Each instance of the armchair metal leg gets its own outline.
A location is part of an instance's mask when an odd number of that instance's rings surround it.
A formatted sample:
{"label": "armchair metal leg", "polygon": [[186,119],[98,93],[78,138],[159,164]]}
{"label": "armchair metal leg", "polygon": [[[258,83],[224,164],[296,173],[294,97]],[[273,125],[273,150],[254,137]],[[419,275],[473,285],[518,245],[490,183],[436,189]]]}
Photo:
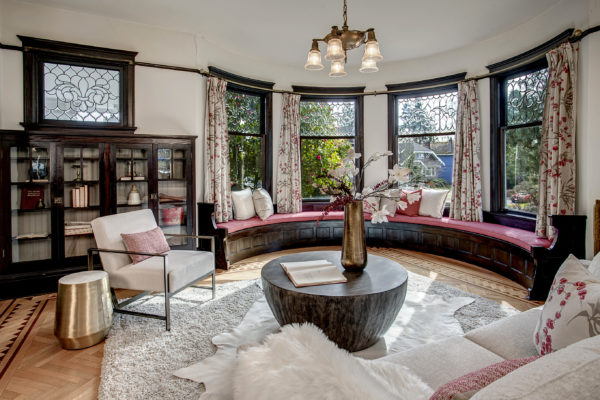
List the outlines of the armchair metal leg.
{"label": "armchair metal leg", "polygon": [[167,329],[165,330],[170,331],[171,323],[170,318],[169,285],[169,280],[167,268],[167,262],[168,264],[167,258],[163,258],[164,268],[164,283],[165,305],[166,328]]}
{"label": "armchair metal leg", "polygon": [[212,276],[212,299],[215,299],[216,295],[216,281],[215,272],[213,269]]}

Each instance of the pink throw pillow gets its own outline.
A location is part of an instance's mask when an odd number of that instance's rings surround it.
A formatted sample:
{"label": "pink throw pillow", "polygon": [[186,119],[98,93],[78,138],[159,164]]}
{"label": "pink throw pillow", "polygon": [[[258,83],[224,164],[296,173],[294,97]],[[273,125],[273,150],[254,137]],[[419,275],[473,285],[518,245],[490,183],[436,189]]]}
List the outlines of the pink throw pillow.
{"label": "pink throw pillow", "polygon": [[422,194],[422,189],[414,191],[408,191],[402,190],[399,202],[398,200],[397,212],[404,215],[411,216],[416,216],[419,214],[419,210],[421,202]]}
{"label": "pink throw pillow", "polygon": [[544,305],[534,333],[533,339],[539,354],[547,354],[565,347],[576,342],[599,334],[597,319],[597,312],[600,308],[600,283],[576,257],[569,255],[556,274],[547,299]]}
{"label": "pink throw pillow", "polygon": [[[170,251],[170,247],[162,231],[159,227],[153,229],[145,232],[126,234],[121,234],[123,240],[126,248],[128,251],[137,252],[161,254]],[[130,254],[133,264],[136,264],[150,257],[150,256]]]}
{"label": "pink throw pillow", "polygon": [[488,366],[476,371],[467,374],[453,380],[443,385],[431,396],[430,400],[452,400],[455,396],[469,392],[478,391],[496,380],[501,378],[516,369],[537,359],[542,356],[533,356],[525,358],[507,360]]}

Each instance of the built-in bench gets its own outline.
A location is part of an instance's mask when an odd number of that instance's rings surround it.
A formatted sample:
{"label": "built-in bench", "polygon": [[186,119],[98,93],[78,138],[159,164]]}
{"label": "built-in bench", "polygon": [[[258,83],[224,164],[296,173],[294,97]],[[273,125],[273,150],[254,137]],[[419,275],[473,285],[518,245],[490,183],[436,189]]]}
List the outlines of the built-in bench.
{"label": "built-in bench", "polygon": [[[444,218],[395,216],[389,218],[389,223],[371,224],[369,214],[365,214],[365,231],[368,245],[411,249],[445,256],[469,262],[486,268],[505,276],[526,287],[530,293],[529,298],[535,300],[545,300],[554,275],[570,252],[580,258],[585,258],[585,216],[553,216],[552,222],[558,233],[554,241],[538,238],[533,231],[517,227],[485,222],[467,222]],[[340,245],[343,231],[343,211],[331,212],[317,224],[317,220],[321,215],[321,211],[307,211],[295,214],[275,214],[264,221],[256,217],[242,221],[234,220],[215,225],[213,214],[215,206],[211,203],[198,203],[198,233],[202,235],[211,234],[217,236],[216,260],[218,268],[228,268],[229,264],[254,255],[290,248],[323,245]]]}

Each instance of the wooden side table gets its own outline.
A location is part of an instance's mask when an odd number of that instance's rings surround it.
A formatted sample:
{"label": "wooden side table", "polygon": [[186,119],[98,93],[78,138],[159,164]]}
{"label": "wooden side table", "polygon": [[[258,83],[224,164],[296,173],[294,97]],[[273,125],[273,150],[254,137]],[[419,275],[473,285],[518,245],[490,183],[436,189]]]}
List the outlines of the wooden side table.
{"label": "wooden side table", "polygon": [[59,280],[57,296],[54,333],[63,348],[68,349],[80,349],[92,346],[102,341],[108,333],[113,319],[113,311],[110,293],[108,274],[104,271],[84,271],[65,276]]}
{"label": "wooden side table", "polygon": [[[340,260],[340,251],[315,251],[292,254],[278,258],[266,264],[261,273],[264,292],[268,303],[276,319],[281,324],[311,322],[323,330],[328,337],[340,347],[352,352],[364,349],[374,344],[391,326],[402,306],[406,295],[408,274],[400,264],[383,257],[368,255],[367,267],[361,272],[351,272],[343,270]],[[347,279],[346,283],[296,288],[280,266],[280,262],[305,261],[326,259],[342,270]]]}

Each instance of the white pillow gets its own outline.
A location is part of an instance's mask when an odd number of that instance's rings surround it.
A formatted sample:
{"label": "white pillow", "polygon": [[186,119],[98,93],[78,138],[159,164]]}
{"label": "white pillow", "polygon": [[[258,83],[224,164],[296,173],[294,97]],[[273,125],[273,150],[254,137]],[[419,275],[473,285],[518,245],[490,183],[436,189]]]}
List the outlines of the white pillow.
{"label": "white pillow", "polygon": [[424,216],[430,216],[436,218],[442,218],[444,208],[446,200],[449,190],[429,189],[422,189],[422,194],[420,206],[419,211],[419,215]]}
{"label": "white pillow", "polygon": [[261,220],[266,220],[270,216],[274,214],[274,209],[272,200],[270,195],[264,188],[259,188],[254,190],[252,197],[256,213]]}
{"label": "white pillow", "polygon": [[234,215],[234,219],[239,220],[245,220],[253,217],[256,215],[251,190],[248,188],[243,190],[237,191],[232,191],[231,195],[233,204]]}
{"label": "white pillow", "polygon": [[588,267],[588,271],[595,277],[600,280],[600,251],[599,253],[595,255],[595,256],[590,263]]}

